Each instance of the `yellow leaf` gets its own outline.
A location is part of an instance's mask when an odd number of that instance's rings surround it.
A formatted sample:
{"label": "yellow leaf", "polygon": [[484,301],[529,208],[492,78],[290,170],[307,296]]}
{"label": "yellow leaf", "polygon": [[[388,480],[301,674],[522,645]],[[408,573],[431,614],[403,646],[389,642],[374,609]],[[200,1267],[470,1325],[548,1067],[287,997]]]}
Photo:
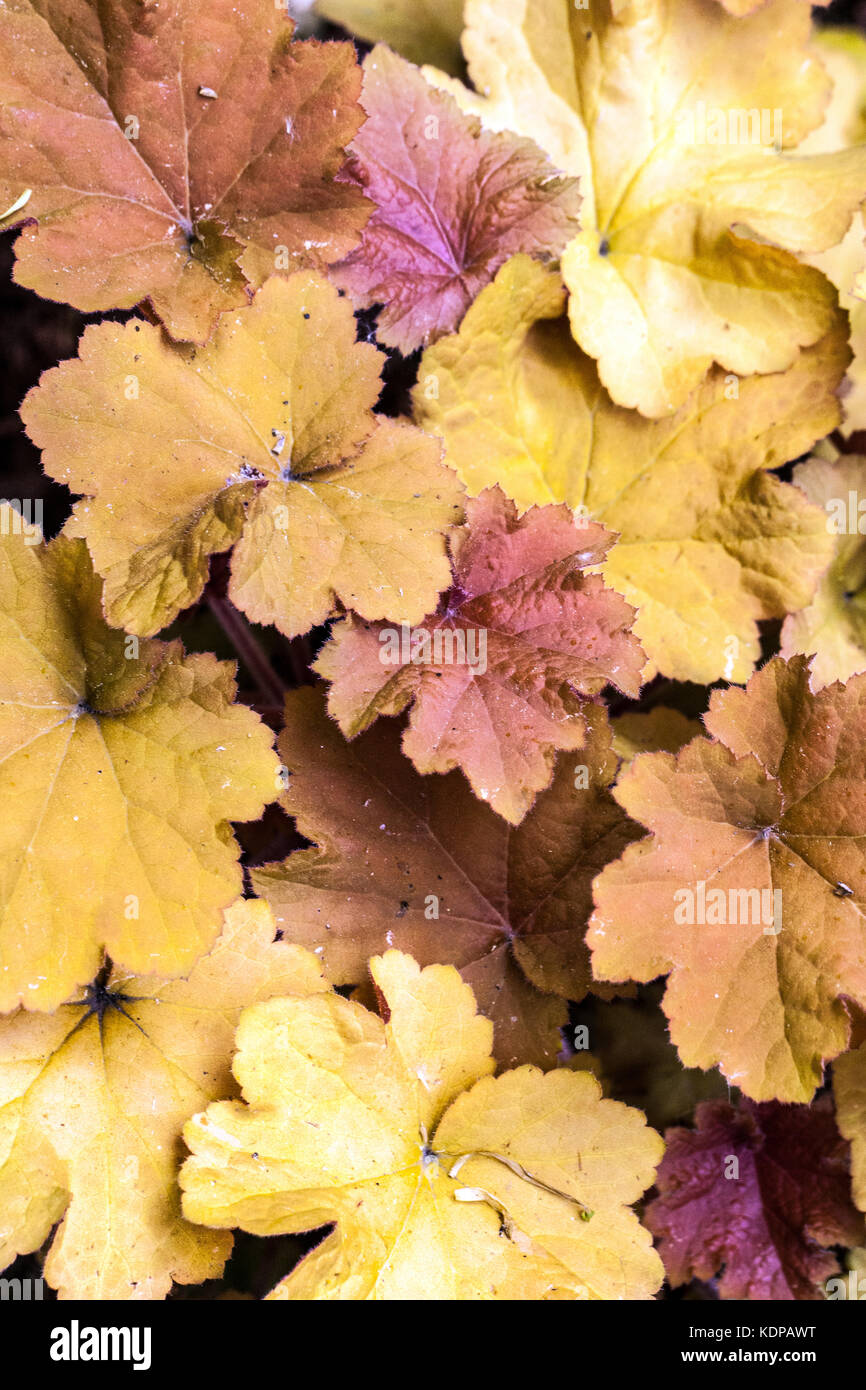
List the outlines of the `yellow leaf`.
{"label": "yellow leaf", "polygon": [[278,994],[310,995],[327,988],[314,956],[300,948],[275,941],[275,923],[265,903],[239,901],[225,913],[225,927],[214,949],[181,981],[131,976],[115,969],[104,983],[94,982],[82,996],[49,1015],[18,1012],[0,1021],[0,1152],[0,1203],[4,1212],[0,1265],[39,1247],[61,1219],[44,1267],[46,1280],[66,1299],[160,1299],[175,1281],[193,1284],[220,1274],[231,1247],[230,1237],[196,1228],[183,1219],[176,1185],[177,1155],[182,1125],[191,1112],[232,1088],[230,1061],[233,1033],[242,1007]]}
{"label": "yellow leaf", "polygon": [[358,457],[307,482],[274,482],[257,495],[248,512],[247,524],[233,554],[230,596],[255,622],[273,623],[289,635],[307,631],[334,610],[334,593],[345,606],[368,616],[416,623],[435,605],[439,591],[449,583],[450,571],[441,536],[446,525],[461,519],[456,479],[440,461],[440,450],[430,437],[403,421],[382,420]]}
{"label": "yellow leaf", "polygon": [[601,1097],[599,1084],[589,1073],[564,1070],[544,1074],[529,1065],[492,1078],[492,1025],[475,1014],[475,998],[452,966],[432,965],[421,971],[412,958],[392,950],[370,962],[385,1021],[337,995],[276,1000],[245,1010],[239,1025],[234,1070],[246,1100],[216,1103],[189,1122],[183,1134],[193,1154],[181,1171],[187,1219],[215,1227],[239,1226],[258,1234],[298,1231],[334,1222],[336,1229],[270,1296],[279,1299],[437,1299],[651,1298],[663,1274],[649,1237],[629,1207],[651,1183],[663,1146],[640,1112]]}
{"label": "yellow leaf", "polygon": [[449,460],[472,495],[497,482],[520,506],[565,501],[576,513],[621,534],[602,566],[603,578],[640,611],[634,628],[654,669],[678,679],[707,683],[720,679],[745,681],[759,653],[758,620],[781,616],[808,603],[833,547],[823,511],[806,502],[801,492],[766,472],[802,453],[834,427],[840,413],[835,391],[848,361],[844,316],[837,312],[832,332],[812,348],[803,350],[784,373],[738,379],[716,367],[672,419],[651,421],[615,405],[600,384],[594,362],[575,346],[562,313],[563,291],[556,273],[525,257],[514,257],[475,301],[458,331],[424,352],[414,396],[416,420],[444,438]]}
{"label": "yellow leaf", "polygon": [[[816,47],[833,81],[833,94],[823,124],[806,139],[801,148],[805,154],[827,154],[862,144],[866,137],[866,38],[856,30],[826,29],[816,34]],[[863,301],[866,265],[865,229],[862,214],[858,210],[846,235],[838,245],[820,254],[808,258],[810,263],[824,272],[837,288],[840,305],[850,314],[850,340],[854,358],[847,373],[843,397],[843,433],[847,435],[866,426],[866,305]]]}
{"label": "yellow leaf", "polygon": [[[767,0],[717,0],[730,14],[740,17],[750,14],[764,4]],[[811,0],[812,4],[817,8],[827,5],[831,0]],[[810,0],[799,0],[803,5],[808,5]]]}
{"label": "yellow leaf", "polygon": [[383,42],[415,63],[432,62],[450,72],[461,70],[460,34],[462,29],[463,0],[317,0],[316,8],[323,17],[341,25],[357,36],[370,42]]}
{"label": "yellow leaf", "polygon": [[841,1134],[850,1141],[852,1148],[852,1185],[854,1201],[860,1209],[866,1211],[866,1042],[859,1047],[836,1059],[833,1066],[833,1087],[837,1113],[837,1122]]}
{"label": "yellow leaf", "polygon": [[86,537],[97,570],[105,580],[105,611],[111,622],[146,636],[156,632],[199,597],[207,576],[209,555],[237,543],[230,595],[256,622],[274,623],[290,637],[329,617],[337,598],[368,617],[417,622],[432,608],[450,576],[442,530],[460,516],[457,481],[440,460],[439,445],[406,424],[378,420],[371,412],[379,393],[381,353],[356,341],[352,308],[329,283],[302,271],[286,279],[271,278],[249,307],[225,316],[206,348],[177,348],[148,323],[101,324],[85,331],[78,357],[47,374],[21,408],[29,433],[42,446],[47,471],[87,498],[77,505],[70,532]]}
{"label": "yellow leaf", "polygon": [[794,362],[798,349],[816,343],[832,325],[834,295],[826,280],[791,253],[820,252],[842,240],[866,187],[866,149],[803,158],[789,153],[820,121],[828,90],[827,77],[809,47],[810,7],[799,0],[772,0],[742,19],[702,0],[637,0],[626,5],[594,0],[579,10],[567,0],[467,0],[463,46],[478,96],[443,78],[441,82],[492,129],[509,129],[536,141],[564,173],[580,176],[583,230],[562,255],[572,331],[581,348],[598,361],[600,378],[616,401],[654,418],[678,411],[715,361],[738,375],[785,370]]}
{"label": "yellow leaf", "polygon": [[629,761],[639,753],[662,751],[677,753],[681,747],[703,732],[702,726],[699,720],[688,718],[678,710],[662,706],[657,706],[648,711],[625,713],[612,720],[613,739],[612,744],[615,753],[625,761]]}
{"label": "yellow leaf", "polygon": [[222,911],[241,890],[241,873],[229,821],[255,819],[278,792],[278,766],[269,731],[251,710],[234,704],[233,667],[208,655],[184,656],[180,643],[141,641],[106,626],[99,610],[99,591],[83,542],[62,536],[47,546],[15,529],[12,511],[4,506],[0,529],[0,632],[4,657],[0,681],[0,802],[13,812],[0,821],[0,1008],[53,1009],[98,972],[103,944],[115,962],[140,972],[183,973],[211,946],[219,930]]}
{"label": "yellow leaf", "polygon": [[814,458],[794,469],[793,480],[812,502],[823,508],[835,551],[810,604],[786,618],[782,631],[781,651],[784,656],[816,653],[810,665],[810,687],[814,692],[837,680],[846,682],[851,676],[866,671],[866,457],[849,453],[834,460]]}

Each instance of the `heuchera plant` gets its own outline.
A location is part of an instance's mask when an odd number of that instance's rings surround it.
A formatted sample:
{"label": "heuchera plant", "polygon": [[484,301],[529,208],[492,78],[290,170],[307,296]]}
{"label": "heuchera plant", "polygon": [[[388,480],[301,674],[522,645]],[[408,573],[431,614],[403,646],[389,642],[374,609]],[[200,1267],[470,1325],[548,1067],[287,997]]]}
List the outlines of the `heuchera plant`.
{"label": "heuchera plant", "polygon": [[60,1299],[159,1299],[207,1281],[206,1297],[260,1295],[280,1300],[648,1300],[663,1297],[814,1301],[836,1296],[866,1264],[866,237],[866,36],[829,25],[805,0],[371,0],[323,0],[301,35],[274,0],[0,0],[0,223],[10,271],[0,332],[10,365],[0,562],[0,1266],[42,1279]]}

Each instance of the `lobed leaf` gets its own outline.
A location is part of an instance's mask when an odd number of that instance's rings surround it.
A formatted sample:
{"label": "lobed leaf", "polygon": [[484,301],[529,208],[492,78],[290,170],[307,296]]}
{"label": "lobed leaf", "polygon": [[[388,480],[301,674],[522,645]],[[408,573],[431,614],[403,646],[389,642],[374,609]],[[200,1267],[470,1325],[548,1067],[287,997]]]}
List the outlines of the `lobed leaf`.
{"label": "lobed leaf", "polygon": [[476,1014],[474,997],[453,968],[434,964],[421,971],[412,958],[391,950],[369,962],[385,1020],[336,995],[277,1000],[245,1010],[239,1025],[234,1069],[245,1100],[218,1102],[188,1123],[184,1137],[193,1154],[180,1172],[186,1218],[219,1229],[238,1225],[259,1234],[303,1230],[333,1222],[337,1227],[269,1296],[278,1299],[424,1300],[650,1297],[659,1283],[659,1261],[630,1206],[651,1181],[661,1144],[640,1113],[600,1097],[600,1087],[588,1073],[561,1071],[544,1075],[530,1066],[492,1078],[491,1025]]}
{"label": "lobed leaf", "polygon": [[841,241],[866,190],[866,148],[803,157],[790,152],[820,123],[830,84],[810,44],[810,8],[799,0],[772,0],[742,19],[705,0],[645,0],[627,5],[591,0],[586,11],[561,0],[467,0],[463,45],[477,96],[456,82],[440,79],[490,129],[512,131],[534,140],[563,172],[580,177],[582,230],[561,258],[572,333],[584,352],[597,360],[600,379],[616,402],[655,419],[678,411],[715,362],[738,376],[785,371],[800,350],[819,342],[832,325],[836,295],[824,277],[793,254],[821,252]]}
{"label": "lobed leaf", "polygon": [[230,1062],[233,1035],[242,1007],[279,994],[309,995],[327,988],[313,955],[275,940],[274,921],[264,903],[239,901],[226,911],[223,930],[212,951],[198,962],[184,980],[134,976],[118,968],[51,1014],[18,1012],[0,1020],[0,1075],[2,1079],[0,1193],[5,1218],[0,1265],[42,1246],[57,1225],[44,1266],[45,1277],[64,1299],[157,1299],[169,1293],[171,1282],[194,1283],[220,1276],[232,1240],[194,1226],[182,1218],[176,1180],[181,1127],[191,1112],[233,1089]]}
{"label": "lobed leaf", "polygon": [[647,1206],[646,1221],[657,1237],[669,1280],[675,1288],[693,1277],[706,1280],[721,1274],[719,1289],[722,1299],[821,1301],[825,1281],[839,1271],[839,1262],[828,1246],[854,1244],[863,1240],[863,1220],[850,1203],[847,1147],[838,1136],[831,1107],[818,1101],[811,1108],[742,1102],[738,1108],[721,1100],[698,1105],[695,1130],[675,1129],[666,1132],[666,1152],[658,1173],[659,1196]]}
{"label": "lobed leaf", "polygon": [[99,971],[104,946],[116,964],[139,973],[184,974],[216,940],[223,910],[241,891],[241,872],[230,820],[255,820],[280,787],[270,732],[251,710],[234,704],[233,667],[208,655],[184,656],[180,643],[138,642],[105,625],[99,606],[100,589],[82,542],[62,536],[45,546],[15,531],[5,503],[0,535],[0,628],[5,652],[0,687],[0,798],[16,809],[0,829],[0,1009],[53,1010]]}
{"label": "lobed leaf", "polygon": [[377,324],[377,340],[408,353],[454,330],[478,293],[511,254],[530,251],[545,260],[554,259],[577,232],[580,200],[576,179],[559,176],[542,152],[530,140],[483,131],[479,119],[464,114],[449,95],[430,86],[418,71],[380,45],[365,59],[362,103],[369,116],[352,145],[351,173],[376,205],[358,248],[331,270],[331,278],[361,307],[382,305]]}
{"label": "lobed leaf", "polygon": [[862,675],[812,694],[805,659],[774,658],[741,689],[714,692],[704,721],[713,740],[695,739],[677,754],[650,753],[637,757],[620,779],[614,794],[622,807],[652,831],[600,874],[594,885],[596,907],[587,932],[594,974],[601,980],[647,980],[670,973],[663,1005],[684,1066],[721,1067],[728,1080],[755,1100],[808,1101],[821,1083],[823,1063],[847,1050],[851,1023],[844,999],[866,1004],[866,806],[860,773],[864,756],[866,681]]}
{"label": "lobed leaf", "polygon": [[795,467],[792,479],[811,501],[824,509],[826,527],[835,540],[831,562],[819,581],[813,600],[800,610],[785,617],[781,637],[781,655],[807,654],[814,657],[810,664],[810,685],[815,690],[866,671],[866,522],[859,508],[866,479],[866,460],[860,455],[840,455],[834,462],[817,457]]}
{"label": "lobed leaf", "polygon": [[222,313],[247,303],[251,290],[275,270],[323,266],[352,250],[371,209],[357,188],[336,178],[361,120],[360,73],[351,44],[292,42],[293,22],[270,0],[173,0],[167,5],[144,7],[136,0],[119,0],[107,10],[96,0],[4,0],[0,13],[0,207],[7,207],[26,187],[32,194],[18,222],[16,279],[46,298],[63,300],[85,311],[129,307],[147,298],[173,338],[204,342]]}
{"label": "lobed leaf", "polygon": [[499,489],[491,489],[467,505],[467,523],[452,534],[453,584],[436,611],[413,630],[347,620],[338,625],[315,666],[331,683],[328,708],[348,737],[355,737],[381,714],[396,714],[412,706],[402,748],[422,774],[462,768],[475,794],[511,823],[519,824],[537,793],[550,782],[556,749],[579,749],[585,740],[580,695],[597,695],[608,682],[636,696],[644,653],[630,632],[634,610],[583,568],[601,561],[613,539],[600,525],[576,526],[566,508],[534,508],[521,518]]}
{"label": "lobed leaf", "polygon": [[295,852],[284,861],[252,869],[253,886],[270,904],[285,937],[315,950],[335,984],[361,983],[369,956],[392,945],[410,952],[423,965],[439,961],[456,965],[495,1027],[495,1055],[505,1065],[531,1062],[550,1067],[561,1049],[560,1026],[567,1021],[563,998],[582,999],[592,983],[583,931],[592,908],[591,885],[594,874],[640,832],[622,812],[608,790],[616,771],[606,714],[599,704],[586,705],[587,738],[578,755],[561,756],[551,787],[541,793],[520,827],[512,827],[472,796],[459,773],[423,779],[399,753],[399,731],[383,723],[347,745],[325,715],[318,692],[304,690],[287,697],[286,726],[278,745],[289,779],[281,804],[316,848]]}
{"label": "lobed leaf", "polygon": [[850,357],[843,314],[822,342],[801,352],[787,371],[740,381],[715,368],[672,419],[649,421],[614,404],[601,385],[593,362],[576,348],[562,314],[564,293],[555,273],[521,256],[507,263],[469,311],[458,334],[426,350],[413,400],[418,423],[444,437],[448,458],[472,495],[496,483],[521,507],[556,502],[568,504],[584,522],[600,523],[620,536],[600,568],[607,583],[639,610],[634,629],[649,657],[645,679],[656,671],[698,683],[747,679],[760,651],[758,622],[804,607],[834,550],[824,513],[768,471],[806,451],[839,422],[837,390]]}
{"label": "lobed leaf", "polygon": [[355,341],[353,312],[332,286],[312,273],[300,272],[284,280],[273,276],[248,307],[225,317],[210,343],[202,349],[177,349],[147,323],[102,324],[85,331],[78,358],[50,371],[26,399],[21,412],[31,437],[43,448],[45,469],[86,498],[76,508],[70,531],[86,537],[97,571],[105,578],[105,608],[109,621],[144,635],[156,633],[202,594],[210,555],[235,545],[229,596],[255,622],[274,623],[289,637],[306,631],[332,614],[338,601],[372,619],[420,620],[449,580],[443,530],[462,515],[456,476],[440,462],[441,446],[406,423],[379,419],[371,413],[380,389],[381,353]]}

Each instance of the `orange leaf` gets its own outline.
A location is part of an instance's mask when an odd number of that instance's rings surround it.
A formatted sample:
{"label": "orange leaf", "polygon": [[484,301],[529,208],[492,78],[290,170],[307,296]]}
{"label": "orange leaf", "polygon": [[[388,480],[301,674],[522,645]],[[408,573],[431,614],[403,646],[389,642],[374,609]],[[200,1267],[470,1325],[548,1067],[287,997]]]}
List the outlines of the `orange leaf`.
{"label": "orange leaf", "polygon": [[33,193],[22,213],[16,279],[44,297],[66,301],[85,311],[132,306],[147,297],[174,338],[206,341],[221,311],[246,303],[250,289],[275,270],[324,265],[346,255],[355,244],[371,207],[353,185],[336,181],[348,145],[364,117],[358,101],[361,77],[351,44],[292,43],[293,24],[271,0],[173,0],[167,5],[114,4],[108,12],[94,0],[83,0],[68,15],[60,6],[18,0],[0,9],[0,206],[7,206],[27,186]]}
{"label": "orange leaf", "polygon": [[753,677],[747,688],[714,692],[705,723],[714,740],[696,738],[677,754],[651,753],[636,756],[614,791],[619,803],[653,832],[603,871],[595,883],[596,909],[587,935],[597,979],[647,981],[670,971],[664,1006],[684,1065],[721,1068],[728,1079],[755,1100],[808,1101],[822,1078],[822,1063],[846,1050],[851,1027],[843,996],[866,1005],[866,795],[862,775],[866,746],[866,676],[811,693],[807,661],[799,656],[788,663],[777,657]]}

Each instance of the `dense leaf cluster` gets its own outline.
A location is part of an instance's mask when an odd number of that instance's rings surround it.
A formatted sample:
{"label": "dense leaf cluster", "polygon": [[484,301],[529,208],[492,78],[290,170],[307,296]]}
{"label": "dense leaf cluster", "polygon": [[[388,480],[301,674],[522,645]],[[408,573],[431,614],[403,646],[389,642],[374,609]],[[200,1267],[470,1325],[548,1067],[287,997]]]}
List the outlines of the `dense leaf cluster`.
{"label": "dense leaf cluster", "polygon": [[[184,1286],[289,1299],[650,1299],[689,1282],[695,1297],[820,1300],[866,1268],[866,462],[866,121],[866,41],[856,29],[816,28],[807,0],[373,0],[321,0],[311,38],[270,0],[0,0],[0,224],[12,233],[23,337],[51,311],[56,331],[19,410],[27,436],[0,512],[0,1257],[33,1259],[59,1298],[162,1298]],[[244,1284],[244,1235],[267,1236],[273,1251]]]}

